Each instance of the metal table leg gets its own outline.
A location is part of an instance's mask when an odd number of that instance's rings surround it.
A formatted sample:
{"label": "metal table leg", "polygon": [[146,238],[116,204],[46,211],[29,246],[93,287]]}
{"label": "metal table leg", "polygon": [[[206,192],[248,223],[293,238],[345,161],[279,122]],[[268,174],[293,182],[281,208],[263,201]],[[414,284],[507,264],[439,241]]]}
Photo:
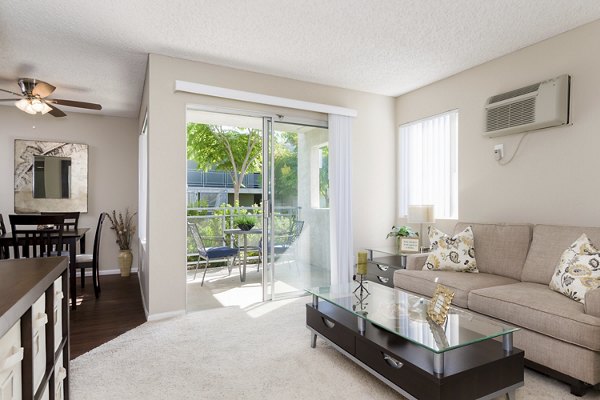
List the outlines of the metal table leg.
{"label": "metal table leg", "polygon": [[511,332],[507,333],[502,336],[503,344],[503,349],[505,353],[509,353],[512,352],[513,348],[513,334],[514,333]]}
{"label": "metal table leg", "polygon": [[444,353],[434,353],[433,364],[433,369],[434,373],[439,375],[443,375],[444,371]]}
{"label": "metal table leg", "polygon": [[246,234],[242,234],[243,238],[244,248],[244,258],[243,267],[242,278],[242,282],[245,282],[246,278],[246,274],[247,258],[247,236]]}

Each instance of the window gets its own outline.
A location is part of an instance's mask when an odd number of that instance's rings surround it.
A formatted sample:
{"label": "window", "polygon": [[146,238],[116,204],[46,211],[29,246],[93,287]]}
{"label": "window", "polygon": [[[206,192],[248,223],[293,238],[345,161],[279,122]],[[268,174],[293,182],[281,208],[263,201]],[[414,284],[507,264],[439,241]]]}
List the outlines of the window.
{"label": "window", "polygon": [[312,148],[311,161],[311,204],[312,208],[329,208],[329,186],[328,163],[329,158],[328,143],[323,143]]}
{"label": "window", "polygon": [[407,216],[408,205],[417,205],[434,204],[435,218],[444,219],[458,219],[457,145],[458,127],[458,109],[417,121],[401,125],[399,131],[399,216]]}

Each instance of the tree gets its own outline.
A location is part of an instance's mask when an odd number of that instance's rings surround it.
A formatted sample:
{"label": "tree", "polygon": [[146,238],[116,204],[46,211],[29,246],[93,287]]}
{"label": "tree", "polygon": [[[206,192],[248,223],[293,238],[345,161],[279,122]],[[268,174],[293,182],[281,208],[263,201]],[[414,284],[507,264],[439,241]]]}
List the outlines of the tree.
{"label": "tree", "polygon": [[261,131],[256,129],[189,123],[187,127],[187,151],[188,159],[195,161],[200,169],[207,171],[212,168],[215,170],[229,172],[231,176],[234,188],[234,205],[239,204],[239,193],[244,177],[248,173],[260,172],[262,160],[261,153]]}
{"label": "tree", "polygon": [[322,207],[329,208],[329,164],[328,160],[329,156],[329,151],[328,146],[322,146],[321,149],[321,162],[322,166],[319,170],[319,189],[320,195],[323,199],[324,203]]}
{"label": "tree", "polygon": [[274,160],[275,184],[275,195],[276,203],[294,206],[297,204],[298,187],[298,165],[297,148],[298,137],[297,133],[289,132],[280,132],[276,131],[274,136],[275,154]]}

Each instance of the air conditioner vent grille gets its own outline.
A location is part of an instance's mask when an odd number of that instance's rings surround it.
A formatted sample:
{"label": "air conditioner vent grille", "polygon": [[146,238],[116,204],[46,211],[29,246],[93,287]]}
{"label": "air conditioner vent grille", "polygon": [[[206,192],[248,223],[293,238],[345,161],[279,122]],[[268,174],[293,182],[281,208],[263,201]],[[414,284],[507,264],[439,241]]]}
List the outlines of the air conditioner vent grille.
{"label": "air conditioner vent grille", "polygon": [[507,99],[512,98],[519,96],[537,91],[539,89],[540,83],[535,84],[524,87],[504,93],[496,95],[490,98],[489,104],[496,103]]}
{"label": "air conditioner vent grille", "polygon": [[535,122],[535,110],[536,98],[535,97],[493,108],[487,110],[487,118],[486,131],[489,132],[512,127],[519,126]]}

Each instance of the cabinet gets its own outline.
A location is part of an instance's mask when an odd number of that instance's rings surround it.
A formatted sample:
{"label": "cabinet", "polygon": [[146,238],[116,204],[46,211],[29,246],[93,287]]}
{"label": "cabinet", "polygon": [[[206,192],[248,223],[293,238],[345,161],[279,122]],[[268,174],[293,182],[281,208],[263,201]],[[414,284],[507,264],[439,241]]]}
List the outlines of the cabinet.
{"label": "cabinet", "polygon": [[68,289],[68,259],[64,257],[0,260],[0,341],[0,400],[61,400],[69,398],[68,384],[69,362],[69,309],[64,294]]}

